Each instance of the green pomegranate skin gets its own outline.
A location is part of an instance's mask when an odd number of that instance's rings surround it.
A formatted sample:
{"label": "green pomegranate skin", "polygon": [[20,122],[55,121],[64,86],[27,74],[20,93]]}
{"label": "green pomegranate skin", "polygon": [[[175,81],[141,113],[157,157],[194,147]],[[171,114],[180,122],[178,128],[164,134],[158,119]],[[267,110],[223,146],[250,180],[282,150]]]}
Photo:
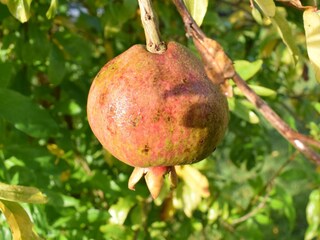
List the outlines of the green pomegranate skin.
{"label": "green pomegranate skin", "polygon": [[219,142],[223,138],[228,122],[228,108],[226,98],[222,93],[219,86],[214,84],[207,78],[201,61],[190,52],[186,47],[174,42],[168,42],[166,52],[162,54],[149,53],[143,45],[135,45],[106,64],[95,77],[89,92],[87,107],[88,121],[93,132],[104,148],[121,161],[131,166],[145,168],[157,166],[171,166],[195,163],[205,158],[212,153]]}

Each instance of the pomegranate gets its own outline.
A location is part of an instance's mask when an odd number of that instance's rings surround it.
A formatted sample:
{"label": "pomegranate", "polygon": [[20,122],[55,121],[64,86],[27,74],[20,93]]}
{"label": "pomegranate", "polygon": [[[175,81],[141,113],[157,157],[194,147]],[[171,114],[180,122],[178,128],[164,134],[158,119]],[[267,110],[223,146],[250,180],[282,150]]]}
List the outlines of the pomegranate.
{"label": "pomegranate", "polygon": [[176,181],[175,165],[191,164],[199,161],[210,155],[224,135],[228,122],[228,110],[226,98],[222,93],[219,86],[214,84],[207,78],[201,61],[196,57],[185,47],[175,42],[169,42],[165,53],[157,54],[148,52],[144,45],[135,45],[106,64],[95,77],[89,92],[87,108],[88,119],[91,129],[104,148],[121,161],[136,168],[129,179],[129,188],[132,190],[141,177],[145,176],[146,182],[152,196],[156,198],[160,192],[163,182],[163,177],[166,173],[170,173],[172,184],[175,185]]}

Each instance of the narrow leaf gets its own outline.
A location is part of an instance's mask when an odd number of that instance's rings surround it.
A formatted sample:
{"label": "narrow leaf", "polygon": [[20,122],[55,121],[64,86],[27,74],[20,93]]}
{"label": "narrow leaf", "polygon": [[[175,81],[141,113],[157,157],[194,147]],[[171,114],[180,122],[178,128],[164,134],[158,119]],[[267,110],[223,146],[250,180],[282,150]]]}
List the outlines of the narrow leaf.
{"label": "narrow leaf", "polygon": [[263,20],[261,15],[258,9],[254,7],[253,7],[251,11],[251,13],[254,19],[257,23],[261,25],[263,24]]}
{"label": "narrow leaf", "polygon": [[282,8],[277,8],[276,14],[274,16],[271,20],[273,24],[277,26],[278,31],[284,43],[285,43],[289,50],[292,56],[295,63],[297,62],[300,54],[299,50],[296,44],[296,39],[293,35],[291,28],[287,20],[284,15],[284,14],[280,9]]}
{"label": "narrow leaf", "polygon": [[204,18],[207,11],[208,4],[208,0],[184,0],[184,2],[188,10],[195,21],[200,27],[202,23]]}
{"label": "narrow leaf", "polygon": [[319,219],[320,213],[320,189],[317,189],[312,191],[309,197],[309,201],[306,209],[307,219],[308,224],[311,225],[318,225],[320,228],[320,217]]}
{"label": "narrow leaf", "polygon": [[275,4],[273,0],[255,0],[255,1],[259,6],[266,16],[271,17],[275,16],[276,8]]}
{"label": "narrow leaf", "polygon": [[234,98],[229,98],[228,101],[230,111],[240,118],[252,124],[255,124],[259,123],[259,117],[243,103],[239,100],[235,100]]}
{"label": "narrow leaf", "polygon": [[61,51],[58,47],[53,44],[50,52],[49,58],[48,77],[51,83],[55,85],[57,85],[62,82],[64,75],[65,77],[66,70],[65,63],[65,59],[62,52]]}
{"label": "narrow leaf", "polygon": [[[260,96],[267,97],[273,97],[277,95],[277,92],[271,89],[264,87],[256,85],[253,85],[249,84],[249,87],[254,90],[254,92]],[[243,96],[243,93],[238,89],[240,88],[236,87],[234,89],[234,93],[237,95]]]}
{"label": "narrow leaf", "polygon": [[316,12],[312,10],[305,10],[303,14],[304,25],[306,37],[307,50],[310,61],[314,69],[316,77],[316,78],[320,83],[320,63],[319,59],[320,53],[320,17],[319,13]]}
{"label": "narrow leaf", "polygon": [[46,13],[47,18],[50,19],[54,17],[57,11],[58,1],[59,0],[51,0],[50,6],[47,12]]}
{"label": "narrow leaf", "polygon": [[10,185],[2,183],[0,183],[0,199],[17,202],[34,203],[46,203],[47,201],[47,197],[36,188],[32,187],[28,187],[16,185]]}
{"label": "narrow leaf", "polygon": [[30,11],[30,7],[32,0],[7,0],[7,4],[8,8],[12,15],[22,23],[27,22],[30,17],[31,13]]}
{"label": "narrow leaf", "polygon": [[56,123],[45,109],[40,108],[39,106],[34,103],[27,97],[15,91],[7,89],[0,89],[0,117],[2,117],[6,120],[14,125],[18,129],[33,137],[46,137],[55,135],[58,131],[58,127]]}
{"label": "narrow leaf", "polygon": [[33,224],[25,210],[17,203],[3,200],[0,200],[0,211],[2,211],[8,223],[12,233],[13,240],[38,240],[42,239],[33,231]]}

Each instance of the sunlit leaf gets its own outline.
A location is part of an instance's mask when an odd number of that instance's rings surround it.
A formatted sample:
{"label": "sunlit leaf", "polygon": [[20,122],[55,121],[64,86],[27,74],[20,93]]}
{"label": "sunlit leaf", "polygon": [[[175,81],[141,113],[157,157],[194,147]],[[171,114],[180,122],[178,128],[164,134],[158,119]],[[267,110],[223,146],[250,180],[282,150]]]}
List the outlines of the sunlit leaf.
{"label": "sunlit leaf", "polygon": [[47,137],[51,135],[56,135],[58,126],[47,111],[41,108],[30,100],[29,98],[15,91],[7,89],[0,89],[0,116],[6,120],[11,123],[18,129],[33,137]]}
{"label": "sunlit leaf", "polygon": [[28,187],[16,185],[10,185],[2,183],[0,183],[0,199],[17,202],[34,203],[46,203],[47,201],[47,197],[36,188],[32,187]]}
{"label": "sunlit leaf", "polygon": [[[269,97],[273,97],[277,95],[277,92],[271,89],[264,87],[256,85],[253,85],[249,84],[249,87],[255,91],[255,93],[259,95],[260,96]],[[240,88],[236,87],[234,88],[234,92],[237,96],[238,95],[242,96],[244,94],[238,89]]]}
{"label": "sunlit leaf", "polygon": [[202,23],[204,18],[207,11],[208,4],[208,0],[184,0],[185,4],[191,15],[195,21],[200,27]]}
{"label": "sunlit leaf", "polygon": [[21,22],[23,22],[21,23],[27,22],[31,15],[30,8],[30,7],[32,0],[7,0],[7,5],[11,14]]}
{"label": "sunlit leaf", "polygon": [[[183,204],[183,210],[187,216],[191,217],[193,212],[198,206],[201,201],[202,197],[206,198],[210,196],[208,179],[199,170],[194,167],[189,165],[187,165],[180,167],[176,167],[176,170],[179,177],[183,179],[184,183],[182,187],[181,197]],[[173,202],[174,206],[178,202]]]}
{"label": "sunlit leaf", "polygon": [[315,102],[314,105],[315,110],[320,114],[320,102]]}
{"label": "sunlit leaf", "polygon": [[255,0],[255,1],[259,6],[266,16],[271,17],[275,16],[276,8],[275,4],[273,0]]}
{"label": "sunlit leaf", "polygon": [[315,189],[317,190],[313,190],[310,195],[309,200],[306,211],[307,213],[307,220],[310,225],[315,224],[320,226],[320,189]]}
{"label": "sunlit leaf", "polygon": [[210,196],[209,187],[209,183],[207,177],[200,172],[199,170],[194,167],[190,165],[186,165],[182,167],[177,167],[176,169],[178,176],[182,178],[187,185],[190,186],[191,189],[202,197],[206,197]]}
{"label": "sunlit leaf", "polygon": [[318,225],[314,224],[310,224],[312,225],[309,225],[305,233],[305,237],[304,240],[313,240],[318,239],[316,238],[320,236],[320,231]]}
{"label": "sunlit leaf", "polygon": [[46,13],[47,18],[50,19],[54,17],[56,13],[58,4],[58,0],[51,0],[50,6],[47,12]]}
{"label": "sunlit leaf", "polygon": [[258,9],[254,7],[253,7],[251,11],[251,13],[253,17],[257,23],[262,24],[263,22],[262,16],[261,15]]}
{"label": "sunlit leaf", "polygon": [[207,214],[208,214],[207,216],[209,223],[214,223],[218,218],[220,214],[220,208],[219,203],[218,201],[214,201],[214,202],[210,208],[209,209]]}
{"label": "sunlit leaf", "polygon": [[100,227],[100,231],[104,234],[105,238],[105,239],[118,240],[116,239],[126,240],[130,240],[134,238],[134,232],[130,229],[124,226],[116,224],[107,224],[109,225],[104,225]]}
{"label": "sunlit leaf", "polygon": [[243,78],[241,79],[247,80],[254,76],[262,67],[263,61],[260,59],[253,62],[251,62],[244,60],[238,60],[234,61],[234,65],[237,73]]}
{"label": "sunlit leaf", "polygon": [[260,213],[255,215],[255,219],[259,224],[266,225],[270,223],[270,219],[268,215],[267,217],[265,214]]}
{"label": "sunlit leaf", "polygon": [[183,192],[182,196],[183,204],[183,210],[185,214],[189,217],[192,217],[192,214],[193,212],[201,202],[201,195],[200,195],[195,191],[190,186],[185,184],[184,186],[183,184]]}
{"label": "sunlit leaf", "polygon": [[272,23],[276,25],[279,33],[284,43],[285,43],[289,50],[292,56],[295,63],[297,62],[300,54],[299,50],[296,43],[296,38],[293,34],[291,30],[291,25],[290,27],[289,23],[285,17],[285,9],[281,8],[276,8],[276,13],[273,18],[271,18]]}
{"label": "sunlit leaf", "polygon": [[134,201],[130,198],[119,198],[118,202],[110,207],[109,209],[109,213],[111,216],[110,222],[114,223],[115,224],[123,224],[127,217],[129,212],[134,205],[135,205],[135,201]]}
{"label": "sunlit leaf", "polygon": [[38,240],[42,239],[33,231],[33,224],[25,210],[17,203],[3,200],[0,200],[0,210],[4,215],[10,227],[12,234],[13,240]]}
{"label": "sunlit leaf", "polygon": [[305,234],[305,240],[309,240],[313,239],[318,236],[319,236],[320,232],[320,189],[317,189],[312,191],[309,197],[309,201],[306,209],[307,221],[309,225],[307,230]]}
{"label": "sunlit leaf", "polygon": [[320,63],[319,59],[320,53],[320,17],[319,13],[312,10],[305,10],[303,14],[304,25],[306,37],[307,49],[308,55],[315,72],[316,78],[320,83]]}
{"label": "sunlit leaf", "polygon": [[239,100],[235,100],[234,98],[229,98],[228,101],[230,111],[242,119],[250,123],[255,124],[259,123],[259,117],[251,110],[244,104]]}

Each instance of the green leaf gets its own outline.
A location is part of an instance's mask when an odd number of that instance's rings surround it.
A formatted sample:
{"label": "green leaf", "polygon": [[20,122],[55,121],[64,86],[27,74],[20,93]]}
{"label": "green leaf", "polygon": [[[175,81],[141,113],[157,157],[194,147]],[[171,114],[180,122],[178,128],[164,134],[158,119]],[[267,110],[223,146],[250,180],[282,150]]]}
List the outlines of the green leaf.
{"label": "green leaf", "polygon": [[127,217],[129,212],[134,205],[135,205],[135,201],[134,201],[130,198],[119,198],[118,202],[110,207],[109,209],[109,213],[111,216],[111,217],[110,221],[115,224],[123,224]]}
{"label": "green leaf", "polygon": [[137,1],[128,0],[124,0],[123,3],[118,2],[114,2],[110,3],[108,7],[104,10],[106,11],[104,19],[104,35],[110,37],[117,33],[121,32],[123,24],[129,20],[129,19],[133,18],[136,12],[137,5]]}
{"label": "green leaf", "polygon": [[318,225],[312,224],[313,225],[309,225],[305,233],[305,236],[304,240],[316,240],[320,235],[320,228],[319,230]]}
{"label": "green leaf", "polygon": [[27,213],[18,203],[2,200],[0,200],[0,211],[2,211],[10,227],[12,234],[13,240],[38,240],[42,239],[33,231],[33,224]]}
{"label": "green leaf", "polygon": [[275,4],[273,0],[255,0],[255,1],[259,6],[266,16],[271,17],[275,16],[276,8]]}
{"label": "green leaf", "polygon": [[47,12],[46,13],[47,18],[50,19],[55,16],[56,12],[57,12],[58,0],[51,0],[50,6]]}
{"label": "green leaf", "polygon": [[47,201],[47,197],[41,192],[36,188],[32,187],[28,187],[16,185],[10,185],[2,183],[0,183],[0,199],[17,202],[34,203],[40,204],[42,203],[46,203]]}
{"label": "green leaf", "polygon": [[66,72],[65,61],[63,54],[60,49],[53,44],[50,53],[49,58],[48,77],[51,83],[55,85],[56,85],[60,84],[64,77]]}
{"label": "green leaf", "polygon": [[116,224],[109,224],[100,227],[100,231],[103,233],[106,238],[106,239],[115,240],[130,240],[134,238],[134,232],[132,231],[128,228],[127,227]]}
{"label": "green leaf", "polygon": [[298,181],[306,178],[306,174],[304,170],[302,169],[294,168],[283,172],[280,176],[282,179],[288,182]]}
{"label": "green leaf", "polygon": [[256,124],[259,123],[259,117],[251,110],[241,101],[239,100],[235,100],[233,97],[232,99],[228,99],[229,109],[236,115],[246,121],[252,124]]}
{"label": "green leaf", "polygon": [[263,63],[264,62],[260,59],[253,62],[251,62],[244,60],[236,60],[234,63],[235,68],[237,73],[243,78],[241,79],[247,80],[254,76],[261,68]]}
{"label": "green leaf", "polygon": [[200,27],[202,23],[204,18],[207,11],[208,4],[208,0],[184,0],[184,2],[188,10],[195,21]]}
{"label": "green leaf", "polygon": [[190,185],[184,184],[182,189],[183,191],[182,195],[183,205],[183,210],[186,215],[187,216],[191,218],[194,210],[198,207],[201,201],[201,195],[200,195],[189,186]]}
{"label": "green leaf", "polygon": [[318,236],[319,236],[320,232],[320,189],[317,189],[312,191],[309,197],[309,201],[306,209],[307,221],[309,225],[307,230],[305,234],[305,240],[309,240],[313,239]]}
{"label": "green leaf", "polygon": [[313,105],[316,111],[320,114],[320,102],[315,102]]}
{"label": "green leaf", "polygon": [[320,53],[320,17],[319,13],[316,12],[312,10],[305,10],[303,14],[303,18],[306,37],[307,50],[310,61],[314,69],[316,78],[320,83],[320,63],[319,59]]}
{"label": "green leaf", "polygon": [[13,68],[13,64],[9,62],[0,62],[0,88],[4,88],[7,87],[10,82],[12,74]]}
{"label": "green leaf", "polygon": [[279,200],[283,203],[283,208],[281,209],[284,213],[288,220],[290,224],[290,229],[293,229],[296,217],[296,211],[293,204],[293,200],[292,197],[289,192],[285,189],[281,187],[277,186],[276,189],[277,195],[276,195]]}
{"label": "green leaf", "polygon": [[30,8],[30,7],[32,0],[7,0],[7,5],[12,15],[22,23],[27,22],[31,15]]}
{"label": "green leaf", "polygon": [[[253,85],[249,84],[249,87],[255,91],[259,96],[268,97],[273,97],[277,95],[277,92],[271,89],[264,87],[256,85]],[[243,93],[238,89],[240,88],[236,87],[234,89],[234,93],[237,95],[243,96]]]}
{"label": "green leaf", "polygon": [[279,210],[283,209],[284,204],[281,200],[275,199],[271,199],[270,202],[270,207],[275,210]]}
{"label": "green leaf", "polygon": [[283,8],[279,8],[279,6],[276,10],[276,13],[273,18],[271,18],[272,23],[276,26],[277,26],[278,31],[283,41],[288,48],[292,56],[295,63],[298,61],[300,53],[296,43],[296,39],[291,30],[291,27],[285,16],[285,9]]}
{"label": "green leaf", "polygon": [[9,122],[13,124],[18,129],[33,137],[46,137],[56,135],[58,128],[56,123],[45,109],[40,108],[39,106],[34,103],[27,97],[15,91],[7,89],[0,89],[0,116],[7,120]]}
{"label": "green leaf", "polygon": [[313,225],[318,225],[320,228],[320,189],[317,189],[312,191],[309,197],[309,201],[306,209],[307,217],[308,224]]}
{"label": "green leaf", "polygon": [[259,223],[263,225],[271,224],[269,223],[271,222],[269,216],[267,216],[264,214],[258,213],[260,214],[255,215],[255,220]]}
{"label": "green leaf", "polygon": [[254,7],[253,7],[251,11],[251,13],[254,19],[257,23],[262,25],[263,24],[263,20],[261,15],[258,9]]}

